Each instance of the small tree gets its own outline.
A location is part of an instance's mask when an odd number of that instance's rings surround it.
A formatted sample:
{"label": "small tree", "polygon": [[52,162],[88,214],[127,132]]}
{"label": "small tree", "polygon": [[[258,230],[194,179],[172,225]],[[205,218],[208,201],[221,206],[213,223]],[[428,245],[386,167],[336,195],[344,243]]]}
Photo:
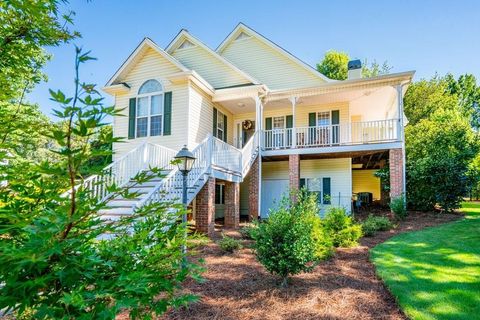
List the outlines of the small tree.
{"label": "small tree", "polygon": [[333,245],[336,247],[349,247],[357,245],[359,239],[362,235],[362,230],[361,225],[355,224],[351,216],[347,214],[345,209],[340,207],[330,207],[327,211],[326,215],[323,221],[322,221],[325,231],[329,236],[332,240]]}
{"label": "small tree", "polygon": [[[179,290],[184,280],[191,276],[198,279],[198,267],[186,260],[182,248],[186,243],[185,235],[186,227],[183,223],[175,223],[183,212],[182,206],[166,202],[150,203],[136,210],[133,215],[106,223],[97,212],[106,207],[106,201],[100,202],[89,189],[77,187],[84,179],[80,169],[94,157],[98,155],[89,145],[99,128],[103,126],[105,117],[116,115],[115,108],[103,105],[94,85],[79,82],[79,65],[93,58],[77,49],[75,65],[75,96],[67,97],[60,91],[51,91],[52,100],[62,106],[54,113],[62,120],[62,124],[51,129],[49,135],[55,142],[55,146],[51,151],[58,155],[58,161],[24,162],[17,166],[5,166],[5,183],[0,190],[0,309],[12,310],[21,315],[27,310],[36,319],[114,319],[117,314],[127,308],[132,318],[145,318],[163,313],[167,308],[182,305],[194,299],[191,295],[181,294]],[[140,173],[133,180],[138,184],[159,175],[160,169],[153,167],[149,173]],[[113,185],[109,187],[113,197],[121,194],[126,198],[134,198],[136,194]],[[118,140],[110,136],[110,143]]]}
{"label": "small tree", "polygon": [[290,197],[284,196],[278,207],[271,211],[267,220],[259,225],[258,229],[254,234],[255,242],[254,246],[257,258],[265,267],[271,273],[282,277],[282,286],[285,287],[288,283],[288,277],[303,272],[308,272],[312,270],[315,265],[320,259],[325,258],[331,253],[331,244],[322,231],[315,195],[308,195],[305,191],[295,192],[295,202],[292,201]]}

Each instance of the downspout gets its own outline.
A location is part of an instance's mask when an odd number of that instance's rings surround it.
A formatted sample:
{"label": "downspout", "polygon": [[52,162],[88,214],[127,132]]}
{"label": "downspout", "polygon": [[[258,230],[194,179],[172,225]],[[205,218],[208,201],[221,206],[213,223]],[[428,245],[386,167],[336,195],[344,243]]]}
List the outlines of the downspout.
{"label": "downspout", "polygon": [[405,137],[404,119],[403,98],[403,90],[404,84],[396,85],[397,93],[398,105],[400,121],[400,130],[401,136],[400,136],[402,148],[402,160],[403,182],[402,180],[403,185],[402,188],[404,200],[404,205],[406,209],[407,198],[406,200],[406,160]]}

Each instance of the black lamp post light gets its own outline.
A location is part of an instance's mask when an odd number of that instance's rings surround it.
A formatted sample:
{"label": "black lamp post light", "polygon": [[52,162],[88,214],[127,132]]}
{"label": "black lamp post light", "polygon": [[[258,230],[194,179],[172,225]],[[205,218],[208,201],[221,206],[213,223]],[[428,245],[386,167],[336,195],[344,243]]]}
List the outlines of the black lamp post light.
{"label": "black lamp post light", "polygon": [[[191,151],[190,152],[185,144],[184,146],[177,154],[174,158],[176,160],[179,171],[183,174],[183,195],[182,202],[184,206],[184,212],[182,216],[182,223],[186,224],[187,220],[187,211],[186,213],[187,205],[187,190],[188,192],[187,180],[188,174],[191,170],[196,159]],[[183,246],[183,252],[186,253],[186,245]],[[185,238],[187,235],[187,228],[185,232]]]}

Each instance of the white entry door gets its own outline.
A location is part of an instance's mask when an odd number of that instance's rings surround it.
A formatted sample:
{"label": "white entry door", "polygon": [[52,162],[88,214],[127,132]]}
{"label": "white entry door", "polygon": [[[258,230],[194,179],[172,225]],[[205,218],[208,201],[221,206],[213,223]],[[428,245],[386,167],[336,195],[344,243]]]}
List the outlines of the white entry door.
{"label": "white entry door", "polygon": [[289,190],[289,179],[280,179],[276,180],[262,180],[261,205],[261,218],[265,218],[268,217],[269,211],[277,206],[283,195],[287,195]]}
{"label": "white entry door", "polygon": [[286,117],[283,116],[279,117],[273,117],[273,128],[272,132],[273,138],[273,147],[276,148],[283,148],[285,139],[284,140],[285,132],[285,118]]}
{"label": "white entry door", "polygon": [[237,120],[235,123],[235,137],[234,139],[235,143],[235,147],[241,149],[243,146],[243,142],[242,144],[243,139],[243,135],[242,120]]}

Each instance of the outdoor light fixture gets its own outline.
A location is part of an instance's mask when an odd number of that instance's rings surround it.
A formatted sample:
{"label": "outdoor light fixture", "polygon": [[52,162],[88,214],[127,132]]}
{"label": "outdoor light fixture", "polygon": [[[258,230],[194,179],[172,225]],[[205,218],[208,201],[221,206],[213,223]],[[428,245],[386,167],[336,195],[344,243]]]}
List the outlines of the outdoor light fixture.
{"label": "outdoor light fixture", "polygon": [[184,146],[177,154],[174,158],[177,160],[177,165],[180,172],[185,176],[190,172],[196,159],[191,151],[190,152],[185,144]]}
{"label": "outdoor light fixture", "polygon": [[[187,187],[188,189],[187,182],[187,178],[188,174],[191,170],[196,159],[191,151],[190,152],[185,144],[184,146],[177,154],[174,158],[177,162],[178,169],[182,173],[183,177],[183,195],[182,202],[185,208],[184,212],[182,216],[182,223],[187,224]],[[182,249],[183,253],[186,254],[186,245],[184,245]],[[185,266],[186,264],[185,256],[182,265]],[[185,239],[187,236],[187,231],[185,231]]]}

